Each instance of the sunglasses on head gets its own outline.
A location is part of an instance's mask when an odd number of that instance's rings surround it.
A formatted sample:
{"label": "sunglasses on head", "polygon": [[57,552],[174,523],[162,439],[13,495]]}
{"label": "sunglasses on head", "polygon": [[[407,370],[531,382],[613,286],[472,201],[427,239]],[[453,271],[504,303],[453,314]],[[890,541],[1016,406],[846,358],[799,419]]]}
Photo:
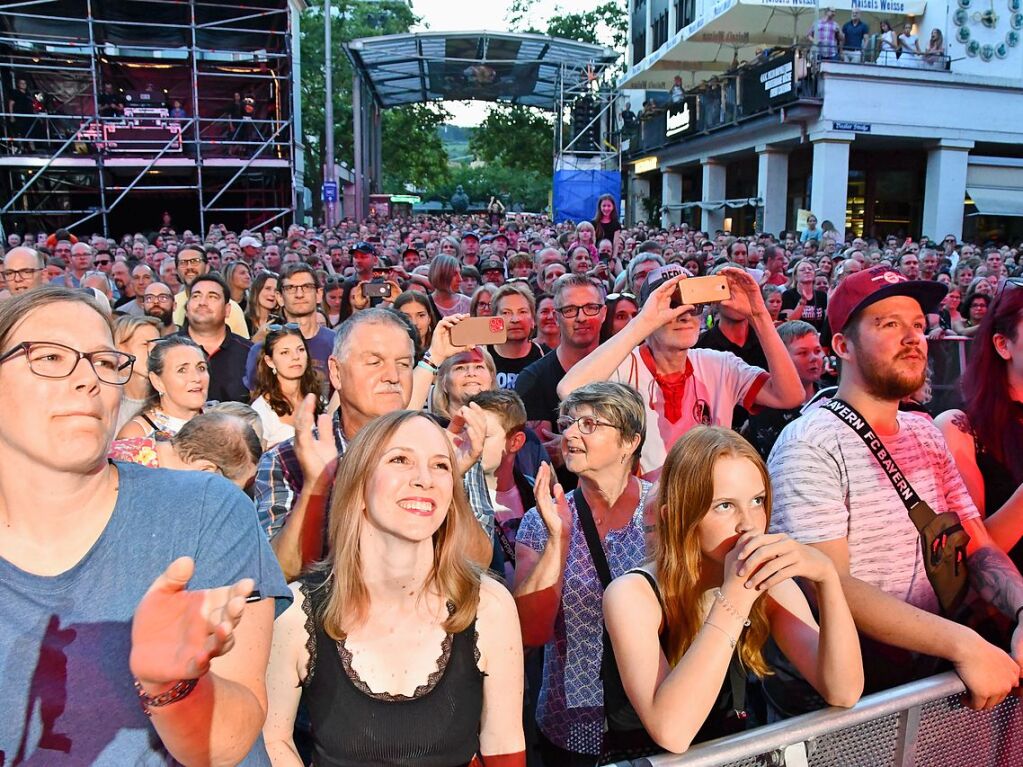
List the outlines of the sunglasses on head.
{"label": "sunglasses on head", "polygon": [[276,333],[284,331],[297,331],[301,329],[298,323],[290,322],[283,324],[271,324],[267,326],[268,332],[272,333]]}

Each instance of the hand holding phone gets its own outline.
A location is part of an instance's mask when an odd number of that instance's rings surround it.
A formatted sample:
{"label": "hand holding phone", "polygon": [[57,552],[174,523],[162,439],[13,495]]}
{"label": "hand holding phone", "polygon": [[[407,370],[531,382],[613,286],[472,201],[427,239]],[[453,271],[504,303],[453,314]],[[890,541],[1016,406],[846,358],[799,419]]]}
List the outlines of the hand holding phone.
{"label": "hand holding phone", "polygon": [[499,344],[507,342],[507,330],[503,317],[468,317],[452,327],[450,333],[451,341],[454,346],[464,347]]}

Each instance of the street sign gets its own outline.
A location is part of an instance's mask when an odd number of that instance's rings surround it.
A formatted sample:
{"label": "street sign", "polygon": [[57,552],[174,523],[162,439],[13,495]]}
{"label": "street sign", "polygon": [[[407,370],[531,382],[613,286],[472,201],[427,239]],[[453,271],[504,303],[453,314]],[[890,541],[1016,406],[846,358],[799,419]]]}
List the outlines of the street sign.
{"label": "street sign", "polygon": [[331,181],[325,181],[322,186],[322,200],[326,202],[338,202],[338,187],[337,182]]}
{"label": "street sign", "polygon": [[864,133],[870,133],[872,128],[871,124],[858,122],[853,122],[833,121],[833,129],[837,131],[846,131]]}

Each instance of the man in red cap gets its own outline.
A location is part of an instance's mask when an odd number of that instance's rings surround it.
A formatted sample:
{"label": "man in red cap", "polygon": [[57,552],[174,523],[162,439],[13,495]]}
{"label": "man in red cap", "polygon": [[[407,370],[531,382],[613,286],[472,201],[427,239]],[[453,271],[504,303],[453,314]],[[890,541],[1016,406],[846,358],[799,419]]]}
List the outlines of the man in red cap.
{"label": "man in red cap", "polygon": [[[827,306],[834,352],[842,361],[837,397],[823,407],[803,415],[784,429],[768,460],[774,495],[771,529],[818,548],[832,559],[840,574],[851,611],[861,633],[868,693],[932,673],[943,659],[956,669],[969,691],[972,707],[993,707],[1019,684],[1023,633],[1017,626],[1023,605],[1023,580],[1006,555],[994,546],[954,464],[939,430],[924,416],[899,411],[899,400],[922,387],[927,373],[926,312],[935,311],[946,290],[940,283],[911,280],[889,267],[877,266],[846,277]],[[956,611],[947,581],[932,580],[925,568],[919,525],[931,519],[941,522],[949,546],[940,550],[969,571],[969,586],[1013,622],[1010,654],[985,640],[977,632],[955,621]],[[968,544],[955,523],[956,517],[969,537]],[[931,508],[921,517],[921,501]],[[951,512],[943,521],[933,515]]]}

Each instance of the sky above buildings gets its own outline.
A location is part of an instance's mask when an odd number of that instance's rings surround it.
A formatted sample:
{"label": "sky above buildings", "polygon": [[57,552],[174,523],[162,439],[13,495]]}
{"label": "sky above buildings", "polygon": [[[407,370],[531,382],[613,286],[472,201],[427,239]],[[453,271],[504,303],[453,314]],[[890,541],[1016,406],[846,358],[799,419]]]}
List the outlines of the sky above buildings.
{"label": "sky above buildings", "polygon": [[[507,31],[506,16],[512,0],[412,0],[412,10],[423,19],[415,31],[491,31],[498,32]],[[556,3],[549,0],[540,0],[532,3],[531,19],[539,27],[546,18],[557,12],[572,12],[593,8],[594,0],[561,0]],[[487,102],[449,102],[444,105],[453,115],[451,122],[457,125],[468,126],[478,125],[486,114]]]}

